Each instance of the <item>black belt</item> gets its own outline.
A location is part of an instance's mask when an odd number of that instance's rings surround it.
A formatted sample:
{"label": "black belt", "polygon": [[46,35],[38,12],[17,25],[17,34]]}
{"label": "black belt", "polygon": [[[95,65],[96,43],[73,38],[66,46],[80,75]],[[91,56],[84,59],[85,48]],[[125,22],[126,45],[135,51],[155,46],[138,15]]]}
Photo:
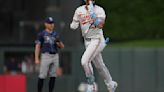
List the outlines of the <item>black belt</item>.
{"label": "black belt", "polygon": [[91,41],[91,38],[83,38],[87,41]]}
{"label": "black belt", "polygon": [[45,53],[52,54],[56,54],[56,52],[42,52]]}

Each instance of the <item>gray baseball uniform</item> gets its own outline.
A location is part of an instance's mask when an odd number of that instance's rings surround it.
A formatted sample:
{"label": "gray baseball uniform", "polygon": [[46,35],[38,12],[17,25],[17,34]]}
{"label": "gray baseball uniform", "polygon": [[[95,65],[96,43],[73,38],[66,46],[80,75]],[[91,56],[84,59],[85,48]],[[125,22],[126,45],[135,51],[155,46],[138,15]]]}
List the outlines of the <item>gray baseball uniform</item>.
{"label": "gray baseball uniform", "polygon": [[57,54],[52,55],[54,54],[44,53],[42,54],[41,55],[41,63],[39,75],[40,78],[46,78],[48,74],[49,76],[50,77],[57,77],[56,72],[58,68],[59,64],[59,55]]}

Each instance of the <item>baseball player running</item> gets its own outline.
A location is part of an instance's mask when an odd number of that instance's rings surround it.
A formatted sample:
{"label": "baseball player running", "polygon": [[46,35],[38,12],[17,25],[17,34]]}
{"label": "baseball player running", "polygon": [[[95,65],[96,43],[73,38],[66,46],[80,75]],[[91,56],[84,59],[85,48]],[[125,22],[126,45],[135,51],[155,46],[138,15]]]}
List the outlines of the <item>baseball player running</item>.
{"label": "baseball player running", "polygon": [[105,13],[104,9],[97,5],[95,5],[95,0],[85,0],[86,5],[83,5],[77,8],[74,14],[72,23],[70,25],[71,29],[76,29],[79,27],[79,23],[80,24],[82,35],[84,39],[84,42],[86,49],[81,59],[81,63],[85,72],[85,73],[87,80],[88,85],[87,90],[86,92],[94,92],[96,91],[95,82],[95,78],[93,72],[93,68],[91,62],[94,64],[97,70],[101,76],[103,78],[109,92],[114,92],[117,86],[117,82],[113,81],[111,76],[108,70],[103,61],[102,55],[101,53],[106,45],[105,40],[103,35],[103,31],[102,29],[104,25],[106,16]]}
{"label": "baseball player running", "polygon": [[[52,17],[47,17],[49,18],[46,18],[44,25],[45,25],[45,29],[42,31],[38,33],[37,38],[35,42],[36,43],[35,48],[35,62],[36,64],[40,63],[40,68],[38,82],[38,92],[42,92],[43,84],[44,84],[44,80],[47,76],[48,74],[50,78],[49,85],[49,92],[53,92],[54,87],[55,83],[55,80],[57,76],[57,72],[59,64],[59,61],[58,48],[64,48],[64,44],[59,40],[59,36],[57,32],[55,31],[54,30],[54,21]],[[39,58],[39,54],[41,51],[41,61]]]}

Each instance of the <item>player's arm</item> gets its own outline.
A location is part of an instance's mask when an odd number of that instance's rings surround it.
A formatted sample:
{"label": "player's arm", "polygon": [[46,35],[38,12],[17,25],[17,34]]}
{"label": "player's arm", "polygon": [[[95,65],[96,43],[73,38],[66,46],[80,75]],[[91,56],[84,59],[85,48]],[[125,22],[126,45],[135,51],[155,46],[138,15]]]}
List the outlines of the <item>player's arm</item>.
{"label": "player's arm", "polygon": [[38,33],[37,38],[35,42],[35,64],[39,64],[40,62],[39,56],[40,54],[41,44],[43,41],[42,34],[40,33]]}
{"label": "player's arm", "polygon": [[94,25],[98,28],[102,29],[103,28],[105,23],[105,19],[101,17],[97,17],[94,21]]}
{"label": "player's arm", "polygon": [[60,41],[56,42],[56,43],[58,47],[59,48],[63,49],[64,47],[64,45],[62,41]]}
{"label": "player's arm", "polygon": [[56,44],[58,48],[63,49],[64,48],[64,44],[59,38],[59,34],[56,38]]}
{"label": "player's arm", "polygon": [[35,64],[39,64],[40,62],[39,58],[40,50],[40,44],[36,44],[35,47]]}
{"label": "player's arm", "polygon": [[72,23],[70,24],[70,28],[75,30],[76,29],[79,27],[79,21],[78,14],[78,10],[76,10],[73,17]]}
{"label": "player's arm", "polygon": [[106,15],[104,10],[103,10],[101,7],[97,13],[93,12],[91,15],[91,17],[93,20],[93,24],[98,28],[102,29],[104,27]]}

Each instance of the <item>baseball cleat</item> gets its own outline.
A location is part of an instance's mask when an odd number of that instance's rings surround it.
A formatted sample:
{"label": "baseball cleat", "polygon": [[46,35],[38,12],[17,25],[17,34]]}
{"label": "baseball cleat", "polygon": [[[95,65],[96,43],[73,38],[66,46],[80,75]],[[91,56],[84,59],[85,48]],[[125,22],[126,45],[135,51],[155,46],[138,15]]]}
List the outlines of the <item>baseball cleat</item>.
{"label": "baseball cleat", "polygon": [[113,81],[113,87],[111,88],[109,88],[109,92],[115,92],[116,89],[118,85],[117,82]]}
{"label": "baseball cleat", "polygon": [[95,83],[92,85],[88,84],[88,86],[86,92],[97,92],[98,88],[97,90],[97,84]]}

